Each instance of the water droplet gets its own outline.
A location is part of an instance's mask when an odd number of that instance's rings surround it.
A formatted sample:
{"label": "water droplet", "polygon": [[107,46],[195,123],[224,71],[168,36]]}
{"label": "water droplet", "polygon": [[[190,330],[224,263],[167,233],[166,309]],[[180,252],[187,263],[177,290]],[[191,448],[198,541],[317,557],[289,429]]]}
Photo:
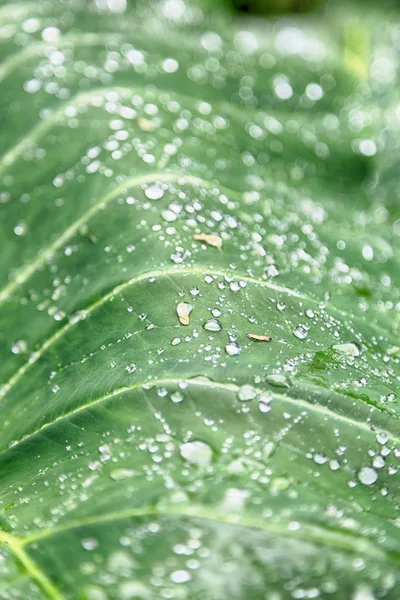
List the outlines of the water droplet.
{"label": "water droplet", "polygon": [[214,319],[210,319],[203,325],[204,329],[208,331],[215,332],[220,331],[222,328],[221,324],[218,320]]}
{"label": "water droplet", "polygon": [[188,582],[192,579],[191,575],[188,571],[184,570],[177,570],[173,572],[172,572],[170,576],[170,580],[174,583],[175,583],[179,584]]}
{"label": "water droplet", "polygon": [[246,490],[235,488],[229,488],[226,492],[222,505],[222,509],[229,514],[242,512],[245,506],[245,501],[249,496],[249,492]]}
{"label": "water droplet", "polygon": [[[84,593],[84,598],[87,600],[108,600],[108,596],[106,592],[105,592],[103,588],[97,585],[87,585],[83,587]],[[82,567],[82,572],[84,572],[83,569]]]}
{"label": "water droplet", "polygon": [[180,453],[182,457],[188,462],[192,464],[196,465],[202,468],[206,468],[210,465],[212,458],[212,450],[210,446],[206,443],[201,441],[194,441],[190,442],[184,443],[180,445]]}
{"label": "water droplet", "polygon": [[85,319],[87,315],[87,311],[83,310],[79,310],[75,312],[69,317],[69,323],[73,325]]}
{"label": "water droplet", "polygon": [[132,557],[123,551],[117,551],[112,553],[107,562],[107,567],[110,572],[121,577],[129,577],[132,573],[133,569],[135,568],[136,564]]}
{"label": "water droplet", "polygon": [[133,470],[120,468],[119,469],[115,469],[110,472],[110,478],[115,481],[118,481],[126,479],[131,477],[134,476],[135,472]]}
{"label": "water droplet", "polygon": [[178,216],[173,210],[167,209],[162,212],[162,218],[167,222],[173,222],[177,220]]}
{"label": "water droplet", "polygon": [[167,73],[173,73],[177,71],[179,67],[179,62],[172,58],[167,58],[163,60],[162,66],[163,70]]}
{"label": "water droplet", "polygon": [[376,435],[376,439],[379,444],[383,445],[387,443],[388,439],[389,439],[387,434],[385,432],[381,432]]}
{"label": "water droplet", "polygon": [[241,386],[238,393],[238,397],[240,401],[244,402],[249,401],[253,399],[257,396],[257,390],[253,387],[250,385],[245,385]]}
{"label": "water droplet", "polygon": [[308,332],[308,328],[304,325],[300,325],[296,327],[296,328],[293,332],[294,335],[299,339],[305,339],[307,336]]}
{"label": "water droplet", "polygon": [[126,368],[126,369],[130,375],[131,374],[135,372],[137,368],[135,363],[130,363]]}
{"label": "water droplet", "polygon": [[352,600],[376,600],[376,598],[372,591],[369,587],[362,585],[364,586],[357,586],[357,589],[356,589],[354,594],[351,599]]}
{"label": "water droplet", "polygon": [[145,195],[148,199],[153,200],[158,200],[162,198],[164,194],[164,190],[162,190],[159,186],[155,185],[150,185],[145,191]]}
{"label": "water droplet", "polygon": [[18,354],[25,353],[27,350],[27,345],[26,341],[21,339],[22,340],[18,340],[13,344],[12,349],[12,353],[14,354]]}
{"label": "water droplet", "polygon": [[260,402],[258,406],[260,412],[264,414],[269,413],[271,410],[271,406],[268,404]]}
{"label": "water droplet", "polygon": [[360,153],[366,156],[370,157],[375,155],[377,151],[377,147],[375,142],[369,139],[365,139],[360,141],[359,146]]}
{"label": "water droplet", "polygon": [[[152,594],[148,587],[141,583],[137,581],[133,580],[128,580],[120,584],[118,590],[119,594],[118,595],[119,600],[150,600],[152,595]],[[103,598],[99,598],[95,597],[93,600],[103,600]],[[106,600],[110,597],[108,596],[104,596],[104,600]],[[92,600],[93,598],[88,598],[88,600]]]}
{"label": "water droplet", "polygon": [[14,233],[18,236],[23,236],[26,234],[27,230],[27,225],[23,222],[19,222],[14,228]]}
{"label": "water droplet", "polygon": [[226,353],[230,356],[240,355],[242,349],[240,347],[236,342],[229,342],[225,347]]}
{"label": "water droplet", "polygon": [[59,321],[63,320],[65,318],[66,314],[63,310],[58,310],[54,312],[53,316],[54,320]]}
{"label": "water droplet", "polygon": [[277,374],[271,374],[266,377],[266,381],[271,385],[277,387],[282,387],[286,388],[290,387],[289,381],[287,377],[283,374],[275,373]]}
{"label": "water droplet", "polygon": [[373,469],[369,467],[363,467],[358,473],[357,475],[360,482],[365,485],[370,485],[374,484],[377,480],[378,476],[377,472]]}
{"label": "water droplet", "polygon": [[84,549],[90,551],[91,551],[97,548],[99,544],[98,540],[97,540],[94,538],[85,538],[81,540],[81,544]]}
{"label": "water droplet", "polygon": [[276,449],[276,444],[275,444],[272,442],[267,442],[264,446],[262,452],[264,460],[270,458]]}
{"label": "water droplet", "polygon": [[270,404],[273,398],[272,394],[268,391],[267,391],[260,393],[259,399],[259,403],[258,407],[260,411],[261,412],[265,414],[266,413],[270,412],[271,408],[271,404]]}
{"label": "water droplet", "polygon": [[368,244],[365,244],[362,249],[362,254],[363,258],[367,261],[372,261],[374,257],[374,251],[372,247]]}
{"label": "water droplet", "polygon": [[338,352],[351,356],[355,357],[359,356],[360,352],[360,351],[356,344],[352,343],[346,343],[344,344],[339,344],[333,345],[333,349],[337,351]]}
{"label": "water droplet", "polygon": [[177,403],[182,402],[183,398],[183,395],[178,391],[177,391],[172,394],[171,393],[171,398],[172,402]]}
{"label": "water droplet", "polygon": [[313,457],[314,462],[317,464],[321,465],[325,464],[328,460],[328,459],[325,455],[318,453],[316,453]]}
{"label": "water droplet", "polygon": [[273,479],[271,483],[271,492],[275,494],[282,491],[287,490],[290,486],[290,481],[286,478],[282,477],[278,477]]}

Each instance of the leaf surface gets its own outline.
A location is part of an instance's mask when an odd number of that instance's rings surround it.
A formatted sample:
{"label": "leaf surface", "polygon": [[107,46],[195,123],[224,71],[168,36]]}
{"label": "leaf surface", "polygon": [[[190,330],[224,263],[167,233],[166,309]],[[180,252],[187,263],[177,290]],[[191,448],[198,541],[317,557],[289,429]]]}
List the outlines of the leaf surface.
{"label": "leaf surface", "polygon": [[238,19],[221,8],[208,15],[202,5],[171,0],[159,4],[112,2],[0,2],[0,153],[0,232],[2,259],[0,269],[0,424],[0,598],[8,599],[256,599],[326,598],[363,600],[399,598],[399,376],[399,221],[395,198],[397,172],[395,64],[397,21],[365,19],[362,23],[372,44],[371,52],[343,51],[343,23],[334,7],[316,20],[271,21]]}

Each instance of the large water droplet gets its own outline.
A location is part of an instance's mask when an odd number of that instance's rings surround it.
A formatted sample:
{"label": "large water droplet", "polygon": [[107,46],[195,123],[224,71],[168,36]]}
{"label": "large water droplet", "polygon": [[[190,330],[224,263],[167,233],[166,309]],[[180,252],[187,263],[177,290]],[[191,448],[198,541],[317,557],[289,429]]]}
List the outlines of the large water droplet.
{"label": "large water droplet", "polygon": [[97,548],[99,544],[98,540],[94,538],[85,538],[81,540],[81,543],[82,547],[86,550],[91,551]]}
{"label": "large water droplet", "polygon": [[201,441],[194,441],[190,442],[184,443],[180,445],[180,453],[182,457],[188,462],[203,468],[207,467],[211,463],[212,457],[212,450],[210,446],[206,443]]}
{"label": "large water droplet", "polygon": [[178,391],[177,391],[172,394],[171,393],[171,398],[172,402],[176,403],[180,403],[183,399],[183,395]]}
{"label": "large water droplet", "polygon": [[215,332],[220,331],[222,328],[221,324],[218,320],[214,319],[210,319],[203,325],[204,329],[208,331]]}
{"label": "large water droplet", "polygon": [[245,402],[254,399],[257,395],[257,390],[253,387],[250,385],[244,385],[242,386],[241,386],[238,393],[238,397],[240,401]]}
{"label": "large water droplet", "polygon": [[378,476],[377,472],[373,469],[369,467],[363,467],[358,473],[357,475],[360,482],[365,485],[370,485],[374,484],[377,480]]}
{"label": "large water droplet", "polygon": [[235,342],[229,342],[225,347],[226,353],[230,356],[234,356],[240,354],[241,350],[240,346]]}
{"label": "large water droplet", "polygon": [[191,575],[188,571],[184,570],[175,570],[177,571],[172,572],[170,576],[170,580],[174,583],[185,583],[191,580],[192,579]]}
{"label": "large water droplet", "polygon": [[338,352],[351,356],[355,357],[359,356],[360,352],[360,351],[356,344],[352,343],[347,343],[343,344],[339,344],[333,345],[333,349]]}
{"label": "large water droplet", "polygon": [[303,325],[300,325],[296,327],[296,328],[293,332],[294,335],[299,339],[304,339],[307,337],[308,331],[307,327]]}
{"label": "large water droplet", "polygon": [[277,373],[275,374],[271,374],[267,376],[266,377],[266,381],[271,385],[277,387],[282,387],[286,388],[290,387],[289,381],[287,377],[283,374]]}
{"label": "large water droplet", "polygon": [[153,200],[158,200],[162,198],[164,194],[164,192],[161,188],[156,185],[151,185],[145,190],[145,194],[148,199]]}

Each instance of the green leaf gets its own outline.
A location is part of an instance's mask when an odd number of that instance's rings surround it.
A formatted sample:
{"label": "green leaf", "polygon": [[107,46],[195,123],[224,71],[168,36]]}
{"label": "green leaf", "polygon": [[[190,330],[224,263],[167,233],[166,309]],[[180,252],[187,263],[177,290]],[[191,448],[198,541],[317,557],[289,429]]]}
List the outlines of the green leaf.
{"label": "green leaf", "polygon": [[69,0],[62,2],[0,2],[0,177],[1,286],[0,291],[0,599],[109,599],[280,600],[306,598],[365,600],[399,598],[399,477],[400,435],[398,397],[400,375],[399,322],[398,101],[397,97],[398,17],[377,13],[370,19],[348,10],[350,27],[332,6],[324,15],[288,21],[246,20],[223,10],[205,11],[206,3],[172,0],[156,3]]}

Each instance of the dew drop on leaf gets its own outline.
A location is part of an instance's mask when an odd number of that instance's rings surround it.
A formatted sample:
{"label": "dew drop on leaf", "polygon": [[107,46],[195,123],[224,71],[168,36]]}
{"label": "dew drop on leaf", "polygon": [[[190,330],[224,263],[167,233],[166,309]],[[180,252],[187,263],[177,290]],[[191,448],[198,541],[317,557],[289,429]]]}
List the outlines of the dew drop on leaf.
{"label": "dew drop on leaf", "polygon": [[18,354],[25,353],[27,350],[27,345],[26,341],[21,339],[22,340],[18,340],[13,344],[12,349],[12,353],[14,354]]}
{"label": "dew drop on leaf", "polygon": [[378,476],[377,472],[373,469],[369,467],[363,467],[358,473],[357,475],[360,482],[364,485],[370,485],[374,484],[377,480]]}
{"label": "dew drop on leaf", "polygon": [[90,551],[92,551],[96,549],[99,545],[99,544],[98,540],[92,537],[88,538],[85,538],[81,540],[81,544],[84,549]]}
{"label": "dew drop on leaf", "polygon": [[172,402],[177,403],[179,403],[183,401],[183,395],[178,391],[177,391],[172,394],[171,393],[171,398]]}
{"label": "dew drop on leaf", "polygon": [[339,344],[333,345],[333,349],[340,353],[355,357],[359,356],[360,352],[360,351],[357,345],[353,343],[346,343],[344,344]]}
{"label": "dew drop on leaf", "polygon": [[214,319],[210,319],[203,325],[204,329],[208,331],[215,332],[220,331],[222,328],[221,324],[218,320]]}
{"label": "dew drop on leaf", "polygon": [[291,386],[288,379],[286,375],[278,373],[274,374],[271,374],[266,376],[266,381],[271,385],[277,387],[287,388]]}
{"label": "dew drop on leaf", "polygon": [[162,198],[164,194],[164,192],[162,188],[156,185],[151,185],[145,190],[145,194],[148,199],[153,200],[158,200]]}
{"label": "dew drop on leaf", "polygon": [[173,583],[180,584],[189,582],[192,578],[191,574],[186,570],[177,570],[173,572],[172,572],[170,576],[170,579]]}
{"label": "dew drop on leaf", "polygon": [[254,399],[257,395],[257,390],[253,387],[250,385],[244,385],[239,388],[238,395],[238,397],[240,401],[245,402]]}
{"label": "dew drop on leaf", "polygon": [[271,411],[271,407],[270,404],[262,402],[259,402],[258,407],[260,412],[265,414]]}
{"label": "dew drop on leaf", "polygon": [[19,222],[14,228],[14,233],[18,236],[24,236],[27,232],[27,225],[23,222]]}
{"label": "dew drop on leaf", "polygon": [[240,346],[235,342],[229,342],[225,347],[226,352],[229,356],[233,356],[238,355],[240,354],[242,350]]}
{"label": "dew drop on leaf", "polygon": [[297,338],[302,340],[306,338],[308,333],[306,326],[302,325],[298,325],[300,326],[297,326],[293,332],[293,333]]}
{"label": "dew drop on leaf", "polygon": [[136,565],[135,561],[132,558],[127,552],[121,551],[114,551],[110,556],[107,562],[107,569],[112,573],[121,577],[128,577],[132,575],[132,572]]}
{"label": "dew drop on leaf", "polygon": [[201,441],[194,441],[181,444],[179,450],[182,457],[188,462],[199,467],[204,468],[208,467],[210,465],[212,458],[212,450],[210,446],[206,443]]}
{"label": "dew drop on leaf", "polygon": [[110,478],[115,481],[118,481],[126,479],[131,477],[134,476],[135,472],[133,470],[120,468],[119,469],[115,469],[110,472]]}
{"label": "dew drop on leaf", "polygon": [[235,488],[229,488],[226,492],[223,500],[222,509],[228,513],[239,513],[244,511],[246,499],[249,497],[249,493],[247,490]]}

